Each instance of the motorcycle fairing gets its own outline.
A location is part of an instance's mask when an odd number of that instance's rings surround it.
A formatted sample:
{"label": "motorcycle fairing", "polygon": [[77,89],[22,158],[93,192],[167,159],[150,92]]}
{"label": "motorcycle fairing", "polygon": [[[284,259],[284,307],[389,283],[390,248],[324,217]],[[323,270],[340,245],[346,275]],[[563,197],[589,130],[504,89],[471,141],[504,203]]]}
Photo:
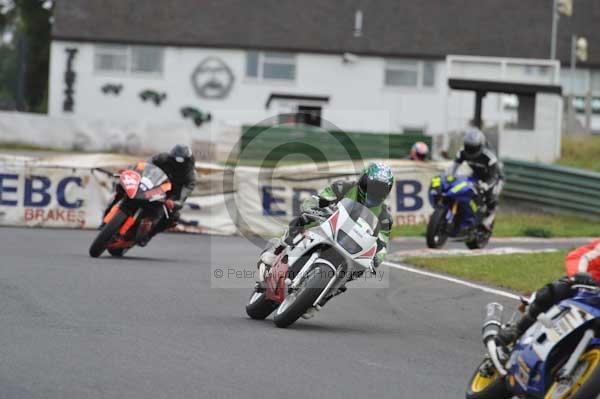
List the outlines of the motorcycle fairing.
{"label": "motorcycle fairing", "polygon": [[[302,239],[287,250],[287,265],[285,278],[281,279],[281,275],[272,276],[275,282],[270,284],[274,287],[280,287],[279,281],[285,281],[290,271],[294,271],[291,284],[301,280],[303,276],[319,258],[326,248],[335,248],[337,254],[342,256],[348,266],[347,275],[351,277],[351,272],[357,268],[362,269],[367,269],[376,253],[376,246],[377,238],[373,235],[379,221],[370,210],[350,199],[343,199],[338,205],[338,209],[324,222],[303,232]],[[358,253],[352,254],[338,242],[340,231],[352,239],[362,243],[362,250]],[[320,259],[320,262],[331,267],[335,275],[337,265],[334,265],[326,259]],[[282,296],[276,296],[280,303],[285,297],[285,288],[281,292]]]}
{"label": "motorcycle fairing", "polygon": [[[528,329],[518,341],[508,364],[509,373],[517,383],[513,388],[516,395],[538,395],[542,398],[547,388],[547,377],[549,372],[547,360],[575,333],[585,329],[592,322],[600,317],[600,309],[589,305],[585,303],[592,295],[581,291],[576,297],[563,301],[538,318],[537,322]],[[549,320],[545,324],[540,320]],[[593,295],[597,299],[597,295]]]}
{"label": "motorcycle fairing", "polygon": [[[476,181],[473,177],[458,177],[451,181],[448,181],[447,176],[437,176],[432,179],[430,189],[430,200],[432,204],[437,204],[441,201],[447,208],[446,219],[449,226],[455,226],[450,232],[450,237],[456,237],[473,228],[478,224],[478,220],[477,216],[479,209],[476,199],[478,195],[475,185]],[[455,224],[455,221],[458,216],[460,223]]]}

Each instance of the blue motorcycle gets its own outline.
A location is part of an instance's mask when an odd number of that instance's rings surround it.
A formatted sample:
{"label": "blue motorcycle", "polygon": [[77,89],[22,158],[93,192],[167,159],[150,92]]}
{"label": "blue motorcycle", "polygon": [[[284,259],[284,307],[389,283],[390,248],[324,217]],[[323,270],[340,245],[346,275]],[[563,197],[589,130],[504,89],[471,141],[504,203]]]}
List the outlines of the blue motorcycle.
{"label": "blue motorcycle", "polygon": [[469,249],[478,249],[483,248],[487,245],[492,234],[493,226],[490,230],[484,226],[482,222],[486,214],[487,210],[485,203],[478,187],[477,180],[471,177],[461,177],[437,176],[432,179],[429,192],[430,200],[434,207],[434,211],[430,218],[427,228],[426,238],[428,247],[436,249],[442,247],[449,237],[459,241],[464,241]]}
{"label": "blue motorcycle", "polygon": [[575,285],[576,295],[569,299],[561,302],[537,318],[537,322],[528,329],[513,346],[507,350],[497,348],[495,338],[502,326],[502,306],[496,303],[489,303],[483,329],[483,337],[487,352],[485,358],[475,372],[469,383],[466,395],[466,399],[506,399],[514,397],[537,399],[593,399],[600,398],[600,287],[584,285]]}

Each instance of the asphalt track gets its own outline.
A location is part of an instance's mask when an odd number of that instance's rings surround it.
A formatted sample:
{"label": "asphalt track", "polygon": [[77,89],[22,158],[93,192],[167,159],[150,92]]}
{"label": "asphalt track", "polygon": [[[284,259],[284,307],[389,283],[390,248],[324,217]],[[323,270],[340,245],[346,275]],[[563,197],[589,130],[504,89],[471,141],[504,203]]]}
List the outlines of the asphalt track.
{"label": "asphalt track", "polygon": [[[250,292],[251,278],[236,278],[234,272],[228,283],[246,288],[214,288],[224,282],[214,277],[217,269],[229,276],[231,270],[252,270],[257,249],[243,238],[165,234],[154,239],[147,248],[133,250],[122,259],[106,257],[91,260],[86,253],[95,231],[48,230],[1,228],[0,239],[0,399],[67,398],[153,398],[363,398],[444,399],[464,397],[465,384],[481,356],[480,327],[483,304],[496,300],[511,306],[515,303],[478,290],[398,270],[383,269],[389,278],[389,288],[356,288],[333,300],[312,320],[300,321],[287,331],[275,328],[271,321],[248,320],[243,309]],[[409,241],[394,243],[395,249],[412,246]]]}

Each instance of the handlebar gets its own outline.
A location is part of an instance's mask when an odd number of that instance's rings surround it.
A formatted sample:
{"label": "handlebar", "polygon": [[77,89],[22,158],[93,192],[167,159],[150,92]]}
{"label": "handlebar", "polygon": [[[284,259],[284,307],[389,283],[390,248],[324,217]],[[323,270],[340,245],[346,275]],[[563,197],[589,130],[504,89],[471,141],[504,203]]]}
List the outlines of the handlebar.
{"label": "handlebar", "polygon": [[331,207],[327,207],[325,208],[315,208],[304,211],[301,213],[306,217],[320,221],[324,221],[328,219],[334,212],[334,209]]}
{"label": "handlebar", "polygon": [[600,287],[593,285],[592,285],[577,284],[572,286],[573,289],[582,289],[590,291],[600,292]]}

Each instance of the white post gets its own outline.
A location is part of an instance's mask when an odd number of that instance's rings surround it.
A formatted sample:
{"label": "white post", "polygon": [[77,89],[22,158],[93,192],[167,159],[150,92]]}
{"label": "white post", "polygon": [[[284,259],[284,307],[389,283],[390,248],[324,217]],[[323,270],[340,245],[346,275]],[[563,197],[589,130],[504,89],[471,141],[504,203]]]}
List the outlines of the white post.
{"label": "white post", "polygon": [[558,0],[553,0],[552,19],[551,43],[551,50],[550,59],[556,59],[557,34],[559,16],[558,9]]}
{"label": "white post", "polygon": [[[575,82],[576,60],[576,45],[577,39],[576,35],[571,35],[571,44],[570,65],[569,84],[568,107],[568,115],[567,126],[575,126],[574,122],[575,120],[575,113],[573,101],[574,101]],[[572,132],[567,131],[568,134]]]}

